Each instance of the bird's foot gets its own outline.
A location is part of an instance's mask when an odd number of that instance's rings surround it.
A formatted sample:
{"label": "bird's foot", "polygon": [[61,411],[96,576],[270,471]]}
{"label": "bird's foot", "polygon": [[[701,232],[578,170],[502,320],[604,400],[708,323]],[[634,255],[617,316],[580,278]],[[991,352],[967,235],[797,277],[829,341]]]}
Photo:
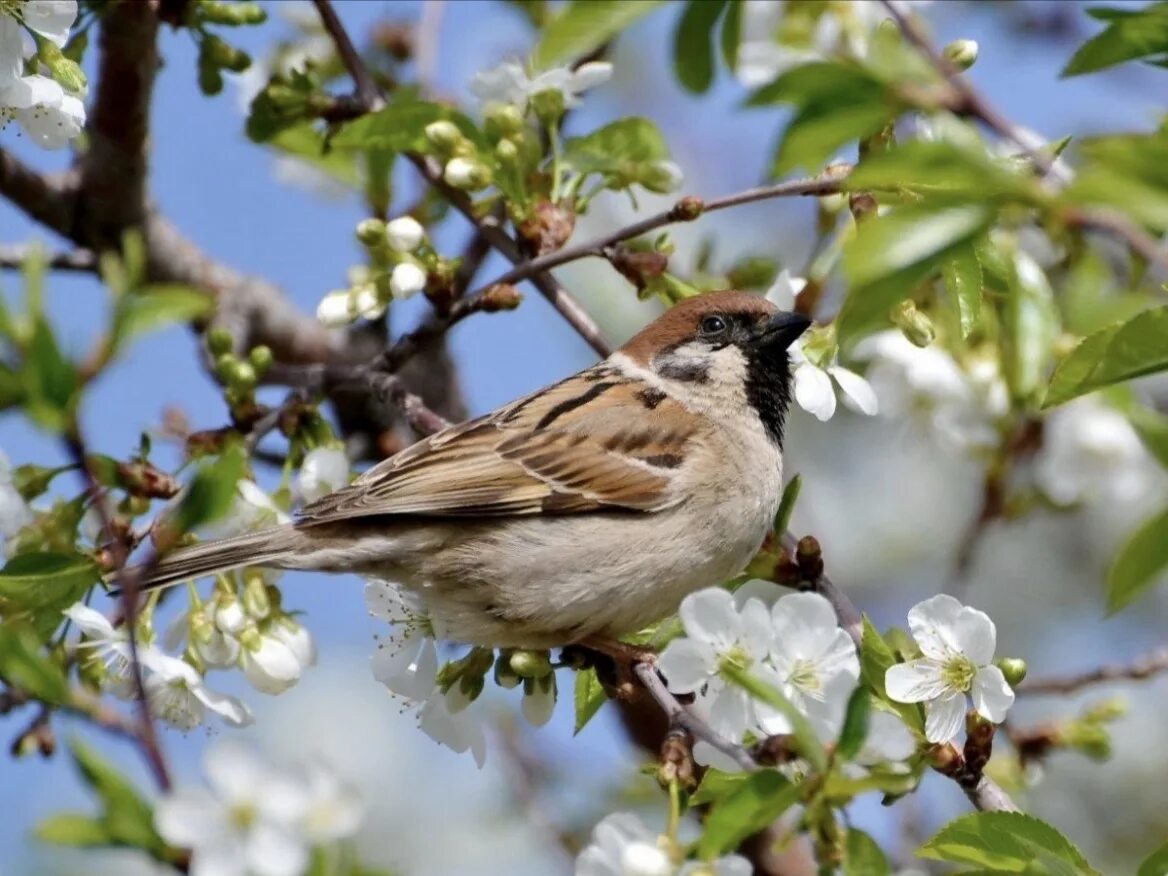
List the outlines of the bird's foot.
{"label": "bird's foot", "polygon": [[656,665],[657,653],[654,649],[622,642],[611,638],[595,636],[586,638],[570,648],[579,648],[586,652],[586,660],[596,670],[598,679],[613,695],[621,699],[634,699],[640,684],[633,669],[638,664]]}

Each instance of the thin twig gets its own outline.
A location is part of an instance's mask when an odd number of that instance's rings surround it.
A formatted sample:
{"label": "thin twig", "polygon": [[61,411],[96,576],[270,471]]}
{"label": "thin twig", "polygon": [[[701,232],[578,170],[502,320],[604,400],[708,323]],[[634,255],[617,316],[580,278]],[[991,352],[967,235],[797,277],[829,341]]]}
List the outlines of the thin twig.
{"label": "thin twig", "polygon": [[74,427],[65,438],[66,447],[82,474],[101,520],[103,531],[109,545],[122,594],[122,610],[125,620],[130,657],[130,667],[138,704],[138,722],[135,736],[159,787],[166,792],[171,788],[171,780],[152,718],[149,700],[145,686],[143,668],[139,658],[139,645],[136,626],[139,596],[143,577],[148,576],[158,559],[156,552],[145,564],[127,568],[128,550],[115,533],[112,514],[104,491],[89,465],[89,455],[78,428]]}
{"label": "thin twig", "polygon": [[[82,248],[49,253],[44,256],[46,268],[57,270],[83,272],[95,272],[98,265],[96,255],[90,250]],[[13,244],[9,245],[0,245],[0,269],[23,269],[28,259],[37,255],[37,246],[28,244]]]}
{"label": "thin twig", "polygon": [[605,250],[614,245],[668,225],[693,220],[704,214],[748,203],[781,197],[800,196],[821,196],[840,192],[844,177],[794,180],[747,190],[707,201],[691,196],[682,198],[671,208],[589,241],[570,246],[517,265],[494,280],[493,283],[514,283],[573,261],[588,257],[604,257]]}
{"label": "thin twig", "polygon": [[733,759],[739,766],[748,771],[758,770],[760,766],[745,748],[730,741],[720,735],[703,720],[679,702],[675,696],[669,691],[654,665],[648,662],[635,662],[632,669],[646,690],[661,707],[671,725],[687,730],[697,739],[702,740]]}
{"label": "thin twig", "polygon": [[336,46],[346,69],[352,77],[357,90],[356,96],[366,111],[377,111],[384,103],[378,84],[370,75],[360,55],[336,13],[330,0],[313,0],[324,27],[329,34]]}
{"label": "thin twig", "polygon": [[1040,677],[1024,681],[1016,688],[1016,693],[1034,695],[1057,695],[1074,693],[1085,687],[1108,682],[1129,680],[1134,681],[1147,679],[1157,674],[1168,671],[1168,647],[1160,647],[1125,664],[1109,664],[1077,674],[1062,676]]}
{"label": "thin twig", "polygon": [[1150,263],[1154,264],[1164,272],[1168,274],[1168,250],[1129,217],[1117,211],[1100,207],[1067,208],[1062,215],[1064,220],[1074,227],[1104,231],[1122,238],[1132,250],[1138,253]]}

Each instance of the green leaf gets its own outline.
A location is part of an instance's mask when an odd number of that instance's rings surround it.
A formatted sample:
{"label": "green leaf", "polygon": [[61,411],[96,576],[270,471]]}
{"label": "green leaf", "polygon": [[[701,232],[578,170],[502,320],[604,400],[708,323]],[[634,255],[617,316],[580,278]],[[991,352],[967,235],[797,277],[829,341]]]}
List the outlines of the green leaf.
{"label": "green leaf", "polygon": [[620,189],[649,178],[654,173],[657,162],[668,159],[670,154],[667,143],[655,124],[646,118],[627,117],[604,126],[585,136],[567,140],[564,147],[564,158],[567,163],[583,174],[597,173],[605,176],[609,188]]}
{"label": "green leaf", "polygon": [[837,755],[845,761],[850,761],[859,753],[868,734],[872,704],[871,695],[866,687],[860,686],[854,690],[849,699],[836,750]]}
{"label": "green leaf", "polygon": [[40,642],[35,634],[27,627],[10,624],[0,625],[0,677],[9,685],[23,689],[37,699],[49,704],[60,705],[68,702],[70,695],[69,685],[62,669],[47,659],[40,649]]}
{"label": "green leaf", "polygon": [[1168,230],[1168,125],[1149,133],[1127,134],[1085,139],[1078,144],[1082,159],[1071,184],[1063,191],[1061,200],[1073,210],[1087,204],[1101,204],[1118,209],[1132,219],[1159,231]]}
{"label": "green leaf", "polygon": [[70,741],[71,754],[86,783],[96,794],[103,805],[101,822],[113,843],[147,850],[159,856],[165,849],[165,844],[155,831],[152,809],[135,788],[117,769],[94,750],[76,739]]}
{"label": "green leaf", "polygon": [[[1020,873],[1079,874],[1083,876],[1099,876],[1076,847],[1051,825],[1029,815],[1009,812],[980,812],[959,817],[945,826],[917,851],[920,857],[985,868],[1004,873]],[[1034,869],[1035,864],[1042,865],[1040,869]]]}
{"label": "green leaf", "polygon": [[1030,399],[1047,379],[1054,341],[1058,331],[1057,316],[1054,305],[1052,289],[1044,271],[1031,256],[1019,249],[1012,254],[1010,284],[1003,308],[1003,363],[1006,382],[1015,398]]}
{"label": "green leaf", "polygon": [[898,662],[896,654],[872,624],[866,614],[863,619],[863,628],[860,651],[861,674],[864,682],[881,700],[889,704],[902,718],[910,729],[923,733],[924,719],[919,705],[896,702],[888,696],[885,684],[885,677],[887,670]]}
{"label": "green leaf", "polygon": [[42,427],[54,431],[63,431],[71,421],[79,393],[79,381],[75,366],[61,352],[51,329],[44,317],[35,319],[22,370],[26,408],[30,417]]}
{"label": "green leaf", "polygon": [[1091,391],[1123,381],[1168,369],[1168,307],[1158,307],[1139,314],[1126,322],[1108,327],[1087,337],[1059,363],[1049,385],[1043,407],[1048,408],[1070,400]]}
{"label": "green leaf", "polygon": [[34,834],[40,841],[59,845],[85,847],[111,845],[113,839],[106,827],[100,820],[80,813],[62,813],[48,817],[35,827]]}
{"label": "green leaf", "polygon": [[236,494],[237,485],[245,471],[245,456],[240,448],[230,448],[214,462],[200,466],[175,513],[174,524],[180,533],[188,532],[227,513]]}
{"label": "green leaf", "polygon": [[821,771],[826,767],[827,757],[822,744],[806,716],[796,708],[782,692],[768,683],[733,665],[725,665],[721,670],[723,677],[747,691],[755,698],[771,706],[780,712],[792,726],[792,734],[800,755],[806,759],[816,771]]}
{"label": "green leaf", "polygon": [[714,807],[705,821],[703,834],[698,844],[698,856],[707,860],[717,857],[738,846],[745,838],[769,825],[801,799],[801,789],[773,770],[763,770],[752,774],[734,791]]}
{"label": "green leaf", "polygon": [[937,208],[922,206],[903,207],[884,216],[875,216],[860,224],[857,234],[844,251],[843,265],[852,283],[837,320],[839,341],[844,344],[884,321],[891,307],[912,293],[916,286],[938,270],[957,253],[988,229],[994,218],[994,211],[981,203]]}
{"label": "green leaf", "polygon": [[1156,850],[1141,863],[1136,876],[1168,876],[1168,843],[1165,843]]}
{"label": "green leaf", "polygon": [[1155,56],[1168,55],[1168,3],[1158,2],[1138,10],[1090,10],[1092,16],[1108,22],[1108,26],[1101,32],[1080,46],[1062,72],[1063,78],[1098,71],[1128,61],[1143,58],[1155,60]]}
{"label": "green leaf", "polygon": [[862,794],[877,792],[898,797],[915,790],[921,780],[918,772],[891,771],[879,768],[872,767],[867,769],[866,774],[856,777],[833,773],[828,776],[823,792],[826,799],[836,805],[847,806],[853,799]]}
{"label": "green leaf", "polygon": [[725,797],[746,783],[751,774],[746,772],[727,773],[714,768],[708,768],[705,772],[698,787],[689,798],[689,803],[691,807],[715,802]]}
{"label": "green leaf", "polygon": [[1028,202],[1038,199],[1037,184],[1029,173],[1015,163],[1005,160],[995,160],[981,148],[966,147],[954,143],[914,140],[864,158],[844,182],[844,187],[851,191],[889,190],[894,191],[910,191],[935,199],[941,198],[984,201],[1013,199]]}
{"label": "green leaf", "polygon": [[76,554],[46,553],[24,553],[12,558],[0,571],[0,615],[8,617],[19,611],[36,611],[66,607],[79,599],[88,588],[100,581],[100,572],[91,558]]}
{"label": "green leaf", "polygon": [[1143,524],[1119,550],[1109,571],[1107,583],[1108,609],[1112,612],[1118,611],[1129,604],[1156,582],[1163,572],[1168,569],[1168,509]]}
{"label": "green leaf", "polygon": [[1132,425],[1148,450],[1160,463],[1163,467],[1168,468],[1168,416],[1152,409],[1139,405],[1133,405],[1126,412]]}
{"label": "green leaf", "polygon": [[329,142],[333,149],[385,149],[397,152],[426,152],[432,148],[424,133],[427,125],[440,120],[449,120],[459,127],[462,133],[473,141],[480,137],[476,128],[466,116],[440,104],[422,101],[408,97],[393,100],[380,110],[347,123]]}
{"label": "green leaf", "polygon": [[843,870],[844,876],[884,876],[890,872],[888,861],[877,843],[867,833],[851,827],[847,832],[845,858]]}
{"label": "green leaf", "polygon": [[663,4],[663,0],[573,0],[547,24],[533,54],[534,63],[541,70],[590,54],[641,18]]}
{"label": "green leaf", "polygon": [[361,174],[358,166],[360,155],[348,149],[331,149],[325,137],[312,122],[305,122],[279,131],[267,142],[270,146],[285,154],[301,160],[343,184],[354,188],[361,182]]}
{"label": "green leaf", "polygon": [[673,60],[675,75],[682,86],[692,93],[701,94],[708,90],[714,79],[713,30],[727,6],[726,0],[690,0],[682,14],[675,32]]}
{"label": "green leaf", "polygon": [[214,301],[210,296],[189,286],[177,284],[159,284],[145,286],[134,292],[118,298],[112,329],[112,342],[115,349],[123,348],[139,336],[175,323],[190,322],[209,315],[214,307]]}
{"label": "green leaf", "polygon": [[815,172],[844,145],[876,133],[901,112],[901,106],[882,83],[858,66],[835,62],[818,62],[798,66],[781,75],[775,82],[757,91],[748,101],[748,105],[793,104],[797,109],[784,132],[771,172],[777,177],[799,167]]}
{"label": "green leaf", "polygon": [[721,50],[723,58],[728,68],[733,72],[737,69],[739,46],[741,39],[741,19],[744,0],[729,0],[727,12],[723,20],[720,37]]}
{"label": "green leaf", "polygon": [[980,319],[983,290],[983,282],[981,266],[974,245],[968,245],[957,249],[942,265],[942,275],[948,292],[957,306],[963,338],[968,338],[976,328]]}
{"label": "green leaf", "polygon": [[590,668],[577,671],[575,681],[575,720],[574,735],[579,733],[597,712],[606,700],[607,696],[597,677],[595,669]]}

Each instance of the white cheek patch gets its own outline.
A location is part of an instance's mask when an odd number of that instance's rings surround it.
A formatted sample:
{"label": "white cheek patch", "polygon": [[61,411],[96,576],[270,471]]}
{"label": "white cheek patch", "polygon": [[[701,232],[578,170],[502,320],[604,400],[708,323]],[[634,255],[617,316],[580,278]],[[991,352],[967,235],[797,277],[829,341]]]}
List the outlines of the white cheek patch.
{"label": "white cheek patch", "polygon": [[654,359],[654,369],[664,381],[680,388],[691,398],[709,397],[723,403],[745,400],[744,390],[747,372],[747,362],[741,350],[732,344],[713,351],[705,344],[698,342],[688,342]]}

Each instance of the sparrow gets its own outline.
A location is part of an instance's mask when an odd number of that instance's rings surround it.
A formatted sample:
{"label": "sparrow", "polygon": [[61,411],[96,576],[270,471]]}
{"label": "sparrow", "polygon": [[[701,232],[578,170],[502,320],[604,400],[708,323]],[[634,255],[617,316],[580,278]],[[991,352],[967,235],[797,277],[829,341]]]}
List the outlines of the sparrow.
{"label": "sparrow", "polygon": [[810,324],[803,315],[781,311],[758,294],[724,290],[693,297],[673,307],[602,362],[476,419],[446,428],[365,471],[349,485],[305,506],[291,524],[175,550],[147,572],[147,589],[246,566],[356,574],[399,582],[420,595],[436,628],[452,641],[491,647],[540,648],[613,642],[675,612],[685,595],[740,574],[771,529],[781,496],[783,428],[792,388],[787,348]]}

